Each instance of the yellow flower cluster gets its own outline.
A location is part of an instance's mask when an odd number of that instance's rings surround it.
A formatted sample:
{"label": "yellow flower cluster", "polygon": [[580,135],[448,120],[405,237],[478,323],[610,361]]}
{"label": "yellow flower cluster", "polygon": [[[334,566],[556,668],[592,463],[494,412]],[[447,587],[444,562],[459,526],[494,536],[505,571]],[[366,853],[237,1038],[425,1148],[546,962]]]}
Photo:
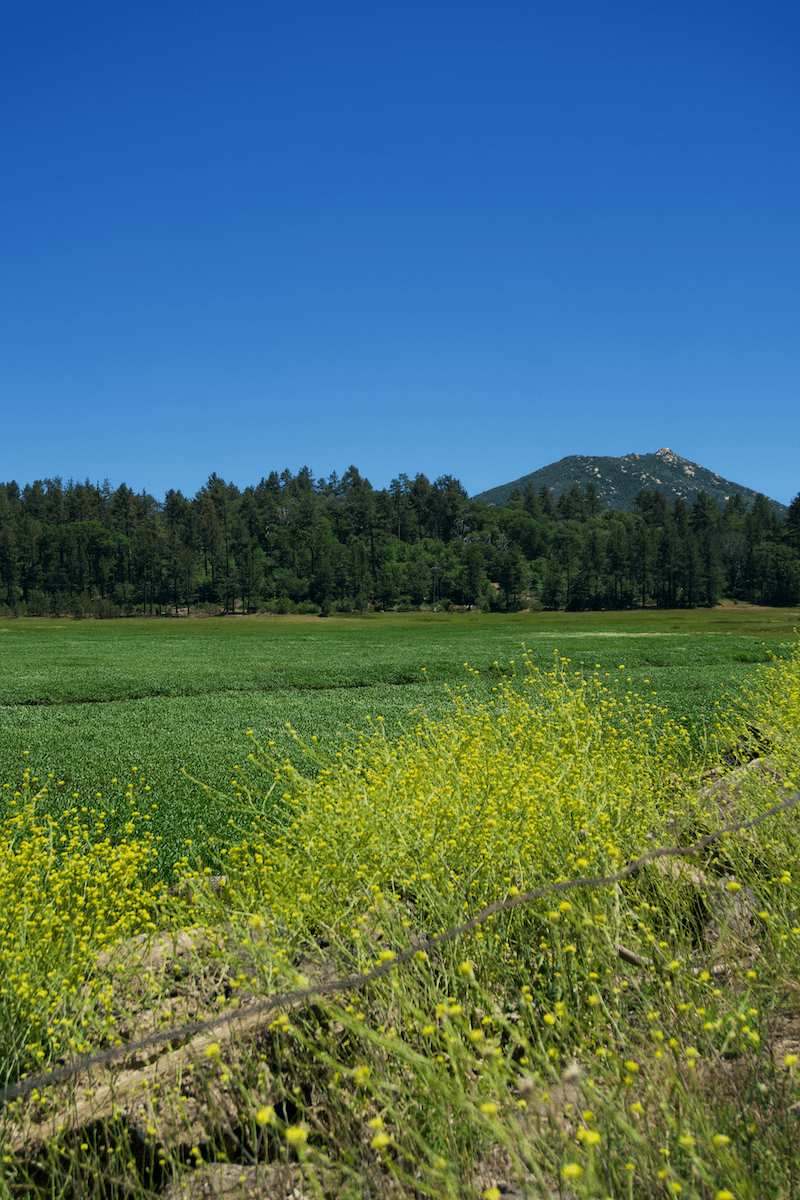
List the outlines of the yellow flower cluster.
{"label": "yellow flower cluster", "polygon": [[781,774],[787,791],[800,789],[800,641],[788,648],[786,657],[776,657],[770,665],[757,664],[755,673],[744,681],[737,694],[722,706],[717,720],[718,728],[717,737],[723,745],[739,744],[744,747],[750,739],[755,739],[753,751],[762,755],[769,751],[771,765]]}
{"label": "yellow flower cluster", "polygon": [[664,713],[596,673],[587,677],[558,655],[551,671],[541,672],[525,657],[525,673],[502,681],[485,699],[474,699],[467,684],[451,695],[451,707],[435,720],[415,711],[410,727],[392,741],[381,726],[326,762],[317,746],[308,748],[318,772],[312,780],[301,775],[288,763],[258,764],[273,775],[273,793],[281,794],[288,813],[287,828],[277,840],[259,839],[256,820],[253,839],[230,852],[229,866],[255,902],[264,902],[284,921],[302,917],[309,901],[334,919],[337,895],[345,907],[358,889],[435,890],[462,897],[470,909],[498,897],[498,887],[522,892],[556,876],[603,873],[618,866],[621,854],[644,843],[644,835],[660,822],[657,813],[661,782],[687,748],[687,733]]}
{"label": "yellow flower cluster", "polygon": [[[16,793],[6,788],[6,813],[0,825],[0,1028],[6,1047],[15,1046],[15,1062],[4,1065],[8,1075],[46,1058],[53,1049],[81,1046],[83,1016],[90,998],[100,999],[100,984],[93,976],[95,954],[123,937],[150,928],[156,884],[145,882],[156,851],[149,834],[138,841],[131,837],[136,821],[126,821],[127,840],[114,845],[105,832],[106,814],[103,808],[73,804],[58,820],[41,810],[49,792],[27,770]],[[123,801],[131,807],[135,802],[132,788]]]}

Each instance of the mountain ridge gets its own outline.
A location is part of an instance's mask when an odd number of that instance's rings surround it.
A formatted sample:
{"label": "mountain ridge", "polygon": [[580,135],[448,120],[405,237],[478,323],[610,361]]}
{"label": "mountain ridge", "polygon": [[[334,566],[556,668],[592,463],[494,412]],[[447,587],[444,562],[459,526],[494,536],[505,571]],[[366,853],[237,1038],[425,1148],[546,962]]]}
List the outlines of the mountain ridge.
{"label": "mountain ridge", "polygon": [[[738,493],[749,508],[758,494],[755,490],[727,480],[718,474],[676,454],[667,446],[655,452],[643,455],[634,452],[620,457],[571,455],[511,482],[487,490],[472,497],[479,502],[496,505],[505,504],[514,490],[524,491],[529,483],[537,493],[542,486],[550,488],[555,501],[576,482],[584,492],[588,484],[594,484],[599,498],[607,508],[633,512],[635,495],[642,489],[662,491],[672,504],[679,497],[690,506],[702,490],[723,507],[732,496]],[[766,497],[771,508],[782,518],[786,516],[787,506]]]}

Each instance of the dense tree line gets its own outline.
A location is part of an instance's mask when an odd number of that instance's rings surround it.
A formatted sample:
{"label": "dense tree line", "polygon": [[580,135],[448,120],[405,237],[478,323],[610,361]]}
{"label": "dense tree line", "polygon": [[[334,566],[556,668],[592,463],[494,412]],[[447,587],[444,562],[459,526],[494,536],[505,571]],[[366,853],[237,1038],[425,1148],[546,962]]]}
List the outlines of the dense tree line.
{"label": "dense tree line", "polygon": [[6,614],[110,616],[140,612],[295,610],[330,612],[427,605],[514,609],[522,605],[551,608],[681,607],[715,603],[722,595],[764,604],[794,604],[800,602],[800,494],[782,521],[761,494],[749,509],[737,494],[722,509],[703,492],[690,507],[679,498],[671,506],[663,492],[642,490],[631,513],[603,508],[592,485],[584,491],[576,484],[555,502],[550,489],[516,491],[502,508],[471,501],[457,478],[398,475],[387,489],[375,490],[353,465],[343,474],[315,480],[310,470],[275,472],[243,491],[213,474],[192,500],[171,489],[162,502],[129,488],[49,479],[20,487],[14,482],[0,484],[0,611]]}

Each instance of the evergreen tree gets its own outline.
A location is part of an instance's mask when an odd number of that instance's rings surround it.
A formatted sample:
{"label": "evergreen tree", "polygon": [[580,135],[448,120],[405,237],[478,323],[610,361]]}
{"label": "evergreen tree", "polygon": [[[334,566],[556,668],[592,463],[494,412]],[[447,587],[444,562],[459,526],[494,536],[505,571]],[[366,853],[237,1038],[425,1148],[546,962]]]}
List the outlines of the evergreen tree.
{"label": "evergreen tree", "polygon": [[507,611],[518,606],[520,597],[527,587],[529,578],[529,574],[526,560],[519,546],[512,542],[508,549],[500,558],[498,581],[505,594],[505,606]]}
{"label": "evergreen tree", "polygon": [[563,602],[566,592],[562,568],[556,555],[552,555],[547,562],[542,584],[541,601],[544,607],[550,609],[558,609]]}
{"label": "evergreen tree", "polygon": [[17,586],[19,570],[19,553],[12,501],[9,496],[9,485],[0,485],[0,601],[11,607],[15,605],[17,597]]}
{"label": "evergreen tree", "polygon": [[800,554],[800,491],[791,502],[783,528],[783,535],[786,542],[796,553]]}

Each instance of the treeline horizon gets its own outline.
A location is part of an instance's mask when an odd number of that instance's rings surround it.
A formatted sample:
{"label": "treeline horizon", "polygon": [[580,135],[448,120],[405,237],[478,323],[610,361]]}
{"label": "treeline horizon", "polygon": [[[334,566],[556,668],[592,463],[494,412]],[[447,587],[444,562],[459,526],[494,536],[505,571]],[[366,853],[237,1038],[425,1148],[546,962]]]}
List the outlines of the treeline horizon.
{"label": "treeline horizon", "polygon": [[345,612],[429,607],[478,607],[490,612],[524,607],[586,609],[712,605],[724,597],[777,606],[800,603],[800,492],[782,520],[760,493],[749,508],[738,492],[722,507],[702,491],[691,505],[647,488],[636,494],[633,513],[604,507],[591,483],[584,492],[577,483],[555,501],[551,488],[516,490],[502,507],[471,500],[457,478],[398,475],[387,489],[375,490],[353,465],[343,474],[315,479],[311,470],[275,472],[242,490],[213,474],[192,499],[171,488],[162,503],[147,493],[53,477],[20,487],[15,481],[0,484],[0,616],[112,616],[193,612]]}

